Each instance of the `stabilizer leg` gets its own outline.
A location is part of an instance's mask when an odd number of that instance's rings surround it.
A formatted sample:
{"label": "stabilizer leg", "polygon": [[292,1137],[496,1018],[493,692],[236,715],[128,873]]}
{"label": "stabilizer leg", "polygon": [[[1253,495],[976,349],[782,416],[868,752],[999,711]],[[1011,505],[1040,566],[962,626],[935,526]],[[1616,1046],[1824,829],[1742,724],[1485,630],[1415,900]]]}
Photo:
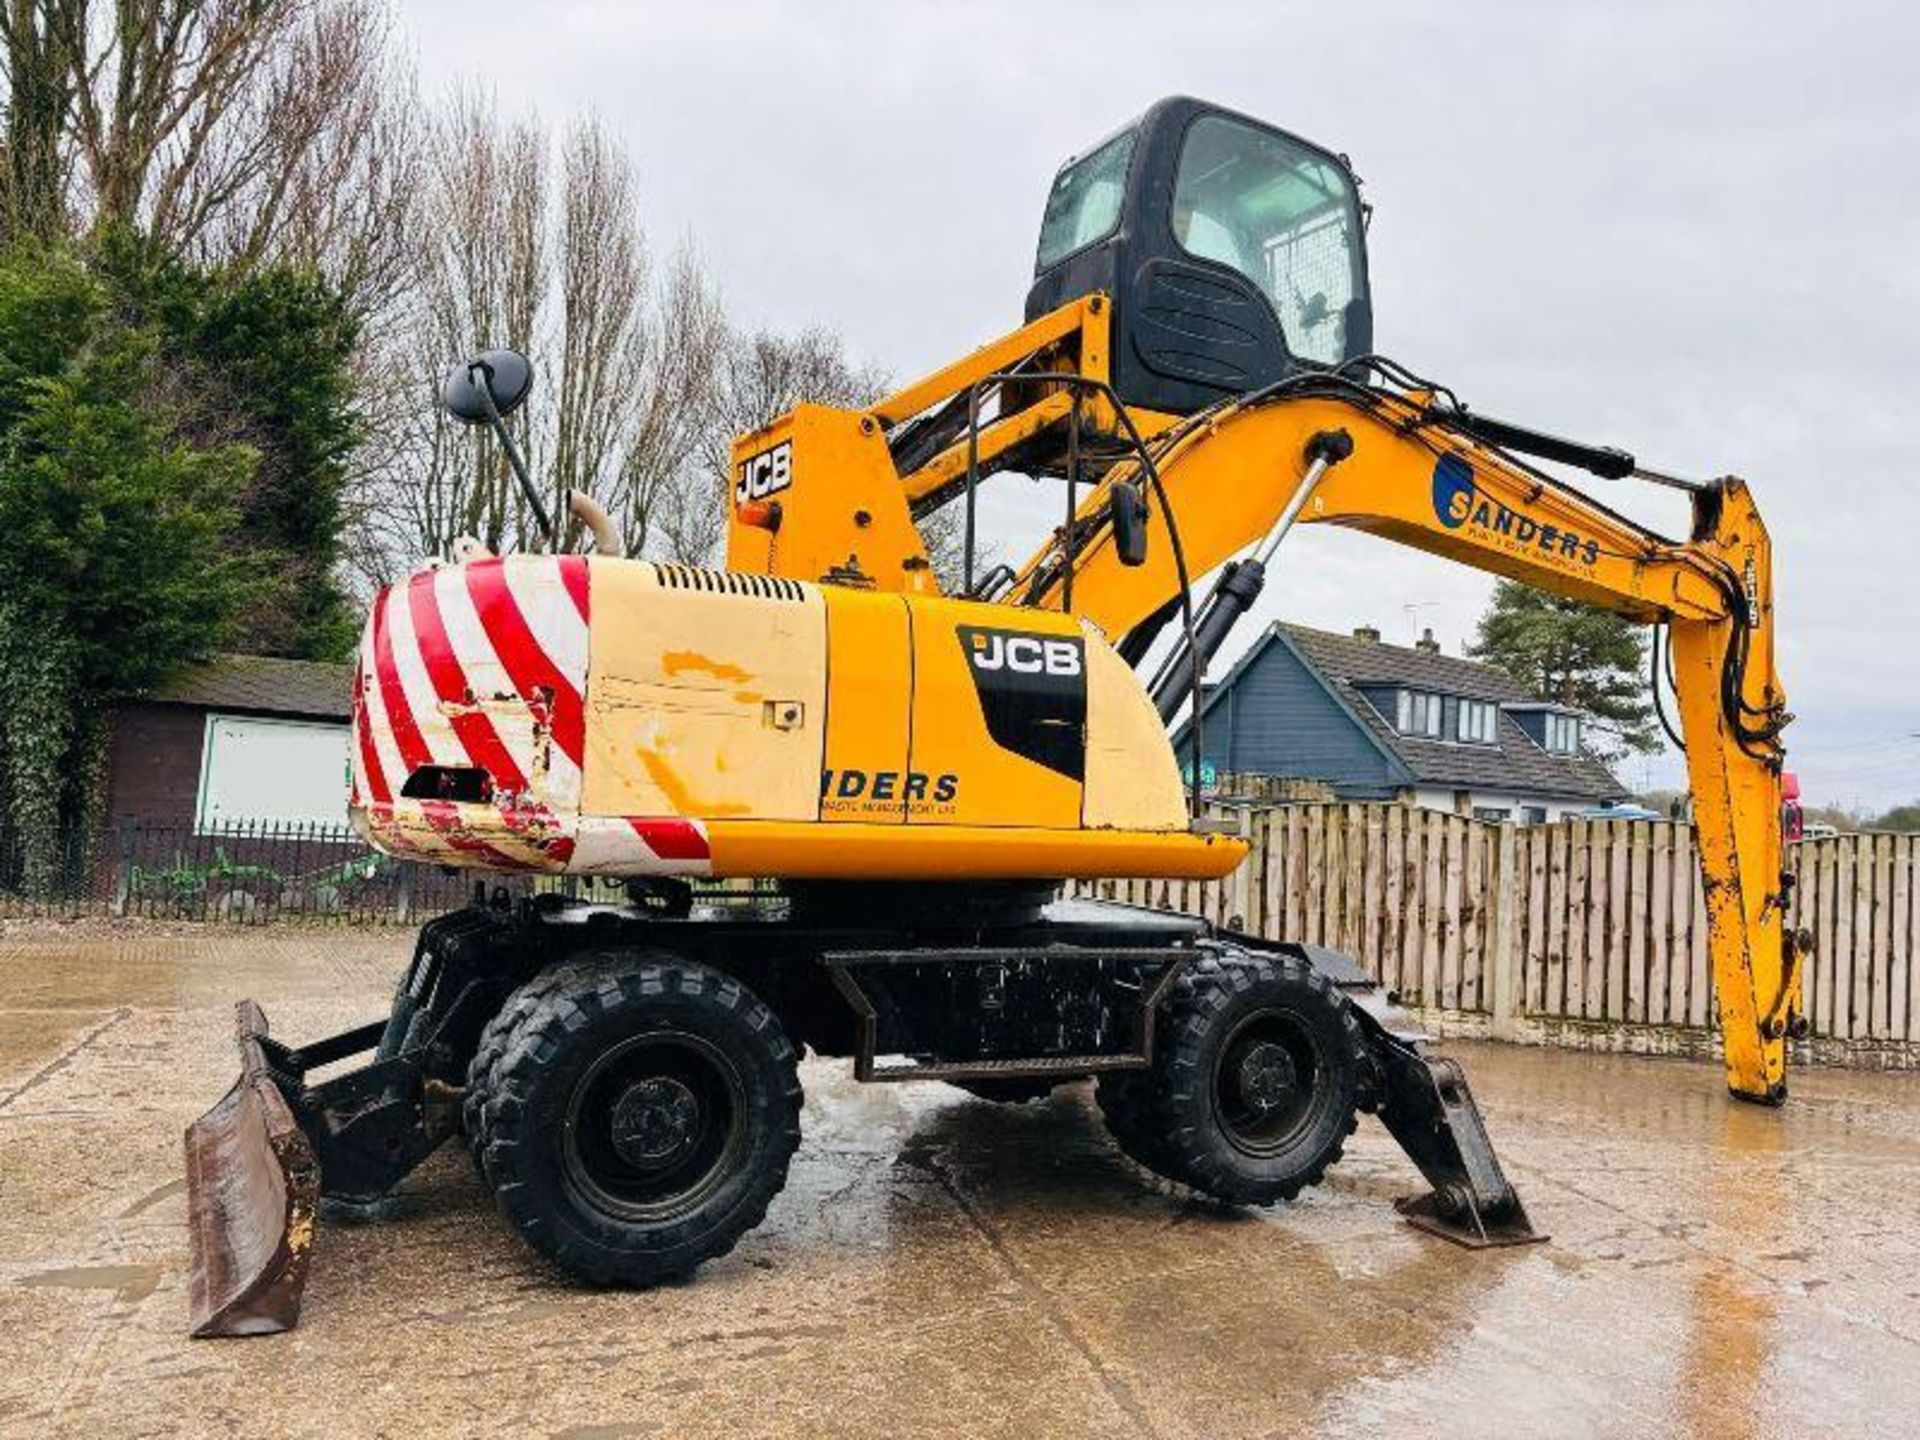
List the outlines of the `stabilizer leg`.
{"label": "stabilizer leg", "polygon": [[1535,1231],[1518,1196],[1504,1176],[1460,1065],[1448,1057],[1423,1055],[1416,1044],[1376,1031],[1373,1049],[1382,1074],[1384,1092],[1379,1117],[1434,1189],[1428,1195],[1401,1200],[1397,1207],[1412,1225],[1472,1249],[1543,1242],[1547,1237]]}
{"label": "stabilizer leg", "polygon": [[1373,1109],[1434,1189],[1429,1194],[1400,1201],[1398,1209],[1414,1226],[1471,1248],[1529,1244],[1549,1238],[1535,1232],[1518,1197],[1503,1174],[1461,1067],[1455,1060],[1424,1052],[1425,1035],[1392,995],[1347,954],[1309,943],[1265,943],[1301,956],[1339,988],[1361,1024],[1375,1068],[1376,1090],[1365,1109]]}

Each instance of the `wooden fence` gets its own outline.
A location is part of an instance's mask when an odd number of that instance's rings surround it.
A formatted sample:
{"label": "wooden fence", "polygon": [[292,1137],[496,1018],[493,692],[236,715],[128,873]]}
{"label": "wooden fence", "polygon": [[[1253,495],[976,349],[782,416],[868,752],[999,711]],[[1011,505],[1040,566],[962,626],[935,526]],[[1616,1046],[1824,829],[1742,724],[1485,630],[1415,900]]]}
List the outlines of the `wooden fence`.
{"label": "wooden fence", "polygon": [[[1698,1054],[1712,1051],[1717,1022],[1696,851],[1691,826],[1667,822],[1580,821],[1522,828],[1396,805],[1309,804],[1262,808],[1215,807],[1250,839],[1255,851],[1233,877],[1209,884],[1168,881],[1099,882],[1088,891],[1166,908],[1188,909],[1265,936],[1308,941],[1347,951],[1442,1029],[1539,1042]],[[1789,847],[1798,878],[1788,923],[1812,931],[1816,947],[1802,992],[1811,1034],[1796,1049],[1800,1060],[1920,1068],[1920,836],[1873,834],[1823,839]]]}

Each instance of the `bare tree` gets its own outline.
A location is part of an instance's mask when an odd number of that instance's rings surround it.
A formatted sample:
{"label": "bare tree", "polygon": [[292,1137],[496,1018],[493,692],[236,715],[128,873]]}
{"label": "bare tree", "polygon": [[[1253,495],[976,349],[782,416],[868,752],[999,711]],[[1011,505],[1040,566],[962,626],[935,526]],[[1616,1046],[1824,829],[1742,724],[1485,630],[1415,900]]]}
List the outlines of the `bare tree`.
{"label": "bare tree", "polygon": [[664,554],[681,559],[683,550],[674,537],[688,534],[700,509],[720,515],[720,504],[699,461],[710,430],[712,399],[728,334],[721,301],[692,247],[682,247],[658,290],[643,333],[643,373],[635,397],[635,427],[610,508],[621,518],[629,555]]}
{"label": "bare tree", "polygon": [[0,173],[0,220],[8,237],[25,234],[48,236],[64,233],[68,223],[68,160],[66,134],[75,76],[65,45],[70,26],[61,0],[6,0],[0,7],[0,44],[4,44],[4,76],[6,84],[5,164]]}
{"label": "bare tree", "polygon": [[4,0],[0,12],[6,83],[5,217],[10,233],[134,229],[167,252],[242,269],[285,258],[317,266],[362,313],[376,308],[401,280],[417,150],[410,72],[395,56],[385,6],[355,0]]}
{"label": "bare tree", "polygon": [[[413,402],[397,420],[396,432],[380,437],[399,464],[377,478],[406,513],[404,557],[445,553],[457,537],[471,534],[495,549],[524,538],[527,526],[504,455],[487,434],[463,432],[438,411],[434,391],[449,362],[492,344],[532,352],[549,276],[545,210],[548,180],[545,134],[536,120],[503,121],[488,93],[468,86],[456,92],[429,139],[413,270],[416,286],[395,324],[405,338],[396,348]],[[532,406],[512,419],[523,438]]]}
{"label": "bare tree", "polygon": [[405,339],[387,352],[390,365],[408,368],[413,381],[389,387],[407,403],[376,427],[392,437],[379,447],[389,460],[367,474],[357,509],[356,561],[365,578],[376,583],[423,554],[444,553],[458,536],[471,534],[493,548],[528,546],[539,539],[503,457],[486,433],[459,429],[437,413],[428,384],[453,360],[489,345],[511,345],[535,359],[536,394],[512,423],[564,545],[580,538],[565,509],[566,494],[576,488],[598,499],[617,520],[632,554],[649,545],[654,513],[694,452],[723,326],[719,302],[694,252],[685,248],[657,275],[640,219],[632,167],[625,152],[591,119],[572,125],[556,145],[536,118],[504,119],[489,94],[469,86],[454,94],[428,140],[411,293],[394,308],[394,330]]}
{"label": "bare tree", "polygon": [[557,539],[570,547],[580,536],[565,516],[565,496],[575,488],[596,498],[617,521],[627,553],[708,564],[717,559],[725,533],[730,441],[804,401],[859,407],[885,390],[886,375],[849,358],[837,334],[817,327],[791,335],[730,330],[719,296],[691,244],[656,266],[641,222],[633,170],[623,150],[591,119],[570,127],[556,143],[536,118],[504,119],[488,93],[469,87],[456,92],[427,141],[411,292],[394,311],[403,342],[384,353],[411,373],[385,389],[405,402],[379,426],[393,437],[376,445],[384,459],[357,496],[353,553],[363,578],[375,584],[468,534],[497,550],[540,543],[503,456],[485,432],[456,427],[436,412],[430,385],[452,360],[497,343],[527,351],[535,362],[535,393],[513,422],[548,511],[567,528]]}
{"label": "bare tree", "polygon": [[595,494],[604,468],[615,458],[632,423],[627,407],[642,372],[642,317],[647,279],[645,240],[638,226],[632,168],[594,123],[574,126],[564,141],[558,211],[557,333],[547,343],[556,361],[550,453],[546,467],[555,513],[564,513],[565,498],[572,488]]}
{"label": "bare tree", "polygon": [[735,436],[758,428],[804,402],[859,408],[885,392],[889,379],[883,370],[851,359],[837,333],[817,325],[787,336],[767,329],[727,333],[721,346],[713,381],[701,412],[702,437],[677,483],[665,488],[657,514],[660,552],[683,563],[708,564],[717,562],[726,530],[731,444]]}
{"label": "bare tree", "polygon": [[325,275],[370,323],[388,312],[409,282],[423,171],[425,134],[412,66],[396,56],[386,12],[367,4],[338,3],[315,7],[258,86],[256,123],[267,139],[251,153],[264,167],[243,173],[223,203],[211,175],[182,187],[193,199],[183,218],[188,221],[213,206],[193,243],[203,259],[247,269],[271,259],[309,266]]}
{"label": "bare tree", "polygon": [[[935,574],[944,592],[954,595],[963,589],[965,565],[964,499],[956,498],[917,519],[916,523]],[[975,549],[975,572],[982,575],[998,561],[1002,553],[992,542],[977,539]]]}
{"label": "bare tree", "polygon": [[839,334],[816,325],[788,336],[765,329],[729,337],[711,407],[706,460],[710,469],[724,476],[732,437],[765,424],[803,402],[849,407],[865,406],[885,392],[890,379],[884,371],[849,358]]}

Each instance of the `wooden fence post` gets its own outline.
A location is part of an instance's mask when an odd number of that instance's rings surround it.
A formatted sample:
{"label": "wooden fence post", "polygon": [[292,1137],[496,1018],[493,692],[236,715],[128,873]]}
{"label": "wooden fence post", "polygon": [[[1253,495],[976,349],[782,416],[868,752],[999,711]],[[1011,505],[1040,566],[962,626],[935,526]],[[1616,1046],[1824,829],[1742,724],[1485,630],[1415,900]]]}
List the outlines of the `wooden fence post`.
{"label": "wooden fence post", "polygon": [[1511,1041],[1520,1039],[1519,1023],[1525,1011],[1523,963],[1519,935],[1522,903],[1516,826],[1510,822],[1499,824],[1494,881],[1491,890],[1492,913],[1488,926],[1491,951],[1489,962],[1491,1032],[1495,1039]]}
{"label": "wooden fence post", "polygon": [[[1259,934],[1252,898],[1255,887],[1251,883],[1251,873],[1256,860],[1250,850],[1248,859],[1238,866],[1222,888],[1226,891],[1223,920],[1227,928]],[[1252,845],[1254,831],[1252,806],[1240,805],[1227,812],[1235,823],[1235,833]]]}

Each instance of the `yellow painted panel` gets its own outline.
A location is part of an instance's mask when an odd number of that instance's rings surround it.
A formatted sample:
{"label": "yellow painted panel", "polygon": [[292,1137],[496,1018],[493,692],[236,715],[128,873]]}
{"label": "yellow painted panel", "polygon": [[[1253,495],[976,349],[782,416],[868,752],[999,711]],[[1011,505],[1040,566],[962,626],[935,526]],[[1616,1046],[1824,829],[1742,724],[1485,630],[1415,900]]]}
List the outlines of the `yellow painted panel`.
{"label": "yellow painted panel", "polygon": [[816,819],[825,715],[826,607],[817,590],[802,587],[799,600],[705,588],[675,588],[659,583],[653,566],[641,562],[594,561],[583,814]]}
{"label": "yellow painted panel", "polygon": [[[727,563],[729,570],[770,574],[816,583],[831,574],[857,572],[880,591],[937,592],[938,588],[882,432],[870,416],[806,403],[767,426],[736,438],[732,448],[732,490],[725,500],[729,517]],[[741,520],[743,505],[779,508],[778,528],[750,525]]]}
{"label": "yellow painted panel", "polygon": [[848,824],[835,826],[825,842],[818,824],[721,820],[707,826],[715,876],[776,876],[794,878],[952,879],[1147,877],[1214,879],[1230,873],[1247,855],[1247,842],[1227,836],[1109,830],[1075,831],[1008,826]]}
{"label": "yellow painted panel", "polygon": [[1163,722],[1135,672],[1106,643],[1095,626],[1085,624],[1088,683],[1088,706],[1084,822],[1090,828],[1109,827],[1155,830],[1184,830],[1188,823],[1186,801],[1177,763]]}
{"label": "yellow painted panel", "polygon": [[[923,801],[909,804],[909,823],[1077,827],[1080,821],[1084,735],[1084,644],[1077,622],[1056,614],[954,600],[915,597],[911,602],[914,653],[911,769],[927,778]],[[1082,698],[1079,720],[1068,715],[1065,699],[1077,691]]]}
{"label": "yellow painted panel", "polygon": [[830,588],[823,591],[828,616],[826,742],[820,793],[821,820],[835,822],[905,822],[911,776],[908,764],[911,688],[910,631],[906,601],[899,595]]}

